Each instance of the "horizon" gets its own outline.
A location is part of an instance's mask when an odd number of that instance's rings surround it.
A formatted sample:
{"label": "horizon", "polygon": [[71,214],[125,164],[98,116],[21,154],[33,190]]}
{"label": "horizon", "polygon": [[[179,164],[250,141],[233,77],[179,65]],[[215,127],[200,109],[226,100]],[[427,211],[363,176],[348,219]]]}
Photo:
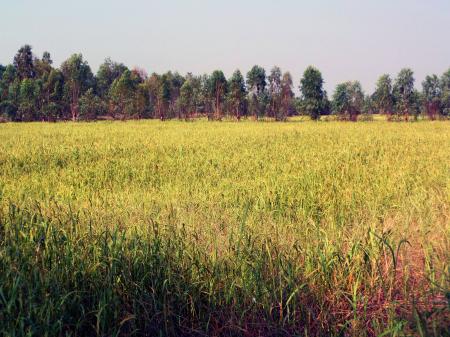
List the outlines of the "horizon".
{"label": "horizon", "polygon": [[[221,69],[228,79],[234,70],[239,69],[245,75],[254,64],[264,67],[267,74],[274,65],[292,74],[296,95],[303,72],[309,64],[317,67],[323,74],[325,88],[330,96],[338,83],[353,80],[360,81],[366,94],[372,93],[379,76],[386,73],[395,78],[400,69],[408,67],[414,71],[416,88],[420,89],[425,76],[433,74],[442,75],[450,66],[450,47],[445,42],[445,33],[450,30],[450,3],[440,0],[426,2],[401,0],[392,5],[386,0],[368,4],[361,4],[355,0],[346,0],[338,4],[328,0],[313,4],[285,0],[275,4],[266,1],[258,2],[258,8],[253,0],[237,5],[235,0],[225,3],[209,3],[204,0],[197,0],[189,4],[176,0],[164,3],[160,1],[132,1],[124,5],[116,1],[91,3],[84,0],[64,5],[65,10],[53,0],[36,3],[24,0],[2,6],[6,14],[0,25],[2,48],[0,52],[0,64],[11,64],[16,51],[24,44],[30,44],[36,57],[41,57],[44,51],[48,51],[57,67],[72,54],[81,53],[95,74],[105,58],[124,63],[128,68],[139,67],[149,73],[178,72],[183,75],[189,72],[199,75]],[[134,15],[123,15],[127,10]]]}

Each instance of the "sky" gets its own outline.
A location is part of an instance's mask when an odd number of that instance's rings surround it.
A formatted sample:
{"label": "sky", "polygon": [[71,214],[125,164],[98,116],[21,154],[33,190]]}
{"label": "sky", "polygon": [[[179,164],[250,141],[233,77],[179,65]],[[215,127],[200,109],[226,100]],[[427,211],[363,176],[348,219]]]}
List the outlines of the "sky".
{"label": "sky", "polygon": [[41,56],[44,51],[49,51],[57,67],[73,53],[82,53],[94,72],[107,56],[130,67],[138,66],[149,72],[179,71],[182,75],[188,72],[196,74],[209,73],[219,68],[229,77],[236,68],[245,73],[256,63],[268,71],[275,65],[292,74],[296,89],[303,72],[308,65],[313,65],[322,71],[327,91],[331,94],[336,84],[350,80],[359,80],[367,93],[372,91],[379,76],[385,73],[395,76],[402,67],[409,67],[414,70],[418,89],[426,74],[441,74],[450,67],[450,0],[225,0],[108,0],[0,0],[1,15],[0,26],[0,64],[11,63],[16,52],[22,44],[30,44],[35,54]]}

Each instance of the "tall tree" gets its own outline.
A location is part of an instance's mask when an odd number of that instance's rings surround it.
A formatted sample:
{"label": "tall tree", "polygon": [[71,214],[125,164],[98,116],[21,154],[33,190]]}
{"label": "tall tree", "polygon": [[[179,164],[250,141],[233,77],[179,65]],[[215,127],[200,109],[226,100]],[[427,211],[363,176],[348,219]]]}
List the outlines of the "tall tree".
{"label": "tall tree", "polygon": [[3,72],[2,77],[0,81],[0,112],[3,116],[3,117],[11,120],[15,120],[19,119],[18,113],[19,97],[20,85],[20,81],[17,76],[17,72],[16,68],[12,65],[8,65]]}
{"label": "tall tree", "polygon": [[294,96],[293,87],[293,81],[290,73],[286,71],[283,75],[281,82],[281,106],[278,113],[276,115],[276,120],[285,120],[290,113],[294,110],[293,103]]}
{"label": "tall tree", "polygon": [[135,93],[138,83],[138,79],[134,76],[133,76],[131,71],[127,70],[122,73],[122,75],[113,82],[110,88],[109,96],[111,103],[111,112],[114,118],[118,116],[122,119],[133,116],[134,111],[134,97]]}
{"label": "tall tree", "polygon": [[311,66],[309,66],[305,71],[301,80],[300,85],[300,89],[302,96],[302,104],[303,108],[308,115],[314,120],[320,119],[320,115],[323,113],[325,104],[324,97],[323,83],[324,83],[321,72],[317,69]]}
{"label": "tall tree", "polygon": [[48,121],[53,121],[60,117],[61,117],[61,112],[65,109],[64,102],[64,77],[61,71],[57,69],[52,69],[49,74],[45,78],[42,88],[43,102],[42,113]]}
{"label": "tall tree", "polygon": [[1,64],[0,65],[0,81],[2,77],[4,72],[6,69],[6,67]]}
{"label": "tall tree", "polygon": [[255,91],[258,93],[260,93],[264,91],[267,83],[266,82],[266,74],[264,68],[261,67],[257,65],[256,65],[252,67],[252,68],[247,74],[247,83],[249,91]]}
{"label": "tall tree", "polygon": [[245,100],[247,93],[244,79],[241,72],[237,69],[233,74],[229,81],[229,100],[231,109],[238,121],[242,118],[241,117],[245,111]]}
{"label": "tall tree", "polygon": [[431,120],[435,120],[436,116],[441,114],[442,94],[442,88],[440,84],[440,81],[437,75],[434,74],[430,76],[426,76],[425,80],[422,82],[422,86],[423,90],[422,89],[425,110],[428,116]]}
{"label": "tall tree", "polygon": [[19,108],[18,106],[19,119],[23,121],[30,121],[38,119],[37,101],[40,93],[36,81],[30,78],[26,78],[21,81],[20,85],[19,94]]}
{"label": "tall tree", "polygon": [[357,81],[351,81],[343,83],[337,85],[333,97],[333,101],[332,103],[334,112],[339,115],[341,119],[353,121],[357,121],[357,116],[361,113],[364,107],[364,94],[362,90],[361,84]]}
{"label": "tall tree", "polygon": [[281,78],[282,76],[281,69],[276,66],[271,69],[270,75],[268,76],[269,88],[269,93],[270,103],[268,112],[270,117],[276,117],[280,113],[281,103],[281,84],[282,80]]}
{"label": "tall tree", "polygon": [[23,45],[18,51],[14,58],[14,65],[17,70],[17,74],[20,81],[24,79],[33,78],[35,77],[35,72],[33,58],[32,49],[30,45]]}
{"label": "tall tree", "polygon": [[181,88],[185,80],[184,77],[177,72],[173,73],[169,71],[168,74],[168,78],[170,82],[170,94],[171,98],[170,103],[170,109],[172,113],[172,115],[176,115],[179,118],[181,118],[181,112],[177,107],[177,101],[179,100]]}
{"label": "tall tree", "polygon": [[407,122],[412,111],[413,106],[415,97],[414,94],[414,82],[413,71],[408,68],[403,68],[399,73],[396,79],[394,86],[393,92],[395,103],[395,108],[397,115],[403,115]]}
{"label": "tall tree", "polygon": [[158,103],[159,117],[161,120],[165,120],[167,118],[167,114],[171,100],[171,82],[169,77],[168,74],[164,74],[159,78],[159,83],[157,95]]}
{"label": "tall tree", "polygon": [[441,76],[440,80],[440,84],[442,95],[441,101],[442,107],[442,113],[445,117],[450,115],[450,68]]}
{"label": "tall tree", "polygon": [[179,108],[183,117],[186,119],[190,118],[192,114],[194,107],[194,87],[193,87],[191,79],[187,79],[183,84],[180,89],[180,93],[179,102],[180,106]]}
{"label": "tall tree", "polygon": [[79,118],[89,120],[95,119],[99,116],[103,115],[107,111],[107,107],[104,101],[99,97],[95,94],[93,88],[89,88],[79,99],[80,111]]}
{"label": "tall tree", "polygon": [[392,85],[392,80],[388,74],[384,74],[377,80],[376,87],[375,91],[373,95],[373,102],[376,109],[382,114],[386,114],[390,117],[392,114],[394,102],[393,100]]}
{"label": "tall tree", "polygon": [[256,64],[247,74],[247,85],[249,92],[249,108],[250,112],[254,115],[255,119],[257,119],[265,114],[268,101],[268,96],[266,92],[266,74],[264,69]]}
{"label": "tall tree", "polygon": [[212,74],[209,79],[209,86],[210,96],[213,101],[215,116],[216,119],[221,119],[222,115],[222,108],[227,91],[227,81],[224,74],[221,70],[215,70]]}
{"label": "tall tree", "polygon": [[83,58],[81,54],[73,54],[69,59],[63,62],[61,69],[65,79],[65,91],[68,97],[71,115],[73,121],[77,120],[79,113],[79,99],[81,95],[94,85],[94,77],[88,63]]}
{"label": "tall tree", "polygon": [[104,98],[106,97],[113,82],[122,75],[124,71],[129,70],[124,64],[112,61],[110,58],[106,58],[102,64],[100,65],[96,75],[97,92],[100,97]]}

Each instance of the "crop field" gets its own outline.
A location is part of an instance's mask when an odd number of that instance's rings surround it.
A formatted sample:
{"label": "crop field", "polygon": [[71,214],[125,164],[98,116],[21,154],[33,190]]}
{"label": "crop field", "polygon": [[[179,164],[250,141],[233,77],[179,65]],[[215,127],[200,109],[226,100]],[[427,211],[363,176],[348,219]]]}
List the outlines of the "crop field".
{"label": "crop field", "polygon": [[9,123],[0,125],[0,336],[412,336],[448,336],[450,289],[450,124],[444,121],[395,123],[378,120],[360,123],[296,121],[281,123],[259,122],[147,121],[79,123]]}

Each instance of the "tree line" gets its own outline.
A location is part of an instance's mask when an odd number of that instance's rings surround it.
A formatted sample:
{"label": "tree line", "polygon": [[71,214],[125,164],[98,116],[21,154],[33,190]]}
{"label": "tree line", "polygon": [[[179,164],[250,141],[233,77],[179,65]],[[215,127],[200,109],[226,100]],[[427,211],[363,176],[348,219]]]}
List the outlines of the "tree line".
{"label": "tree line", "polygon": [[401,70],[395,79],[384,73],[378,80],[375,91],[369,95],[364,93],[360,82],[352,81],[338,84],[330,99],[323,87],[324,80],[320,71],[311,66],[306,69],[300,81],[300,97],[295,97],[293,80],[289,72],[283,72],[275,65],[267,75],[264,68],[256,65],[245,76],[237,69],[228,80],[221,70],[198,76],[191,73],[183,76],[176,72],[156,73],[149,75],[143,70],[138,68],[130,69],[125,65],[107,58],[95,74],[81,54],[74,54],[61,64],[60,68],[54,68],[50,53],[44,52],[41,58],[34,56],[31,46],[23,45],[16,54],[12,64],[4,66],[0,64],[0,119],[7,121],[39,121],[158,118],[162,120],[176,118],[188,120],[200,116],[206,116],[210,119],[219,120],[225,117],[232,117],[238,120],[244,117],[269,118],[281,121],[292,115],[309,115],[314,121],[324,115],[335,114],[339,119],[356,121],[361,114],[369,116],[375,113],[386,114],[389,120],[406,120],[423,115],[431,119],[446,118],[450,115],[450,68],[440,77],[434,74],[426,77],[422,84],[422,91],[415,90],[413,70],[406,68]]}

